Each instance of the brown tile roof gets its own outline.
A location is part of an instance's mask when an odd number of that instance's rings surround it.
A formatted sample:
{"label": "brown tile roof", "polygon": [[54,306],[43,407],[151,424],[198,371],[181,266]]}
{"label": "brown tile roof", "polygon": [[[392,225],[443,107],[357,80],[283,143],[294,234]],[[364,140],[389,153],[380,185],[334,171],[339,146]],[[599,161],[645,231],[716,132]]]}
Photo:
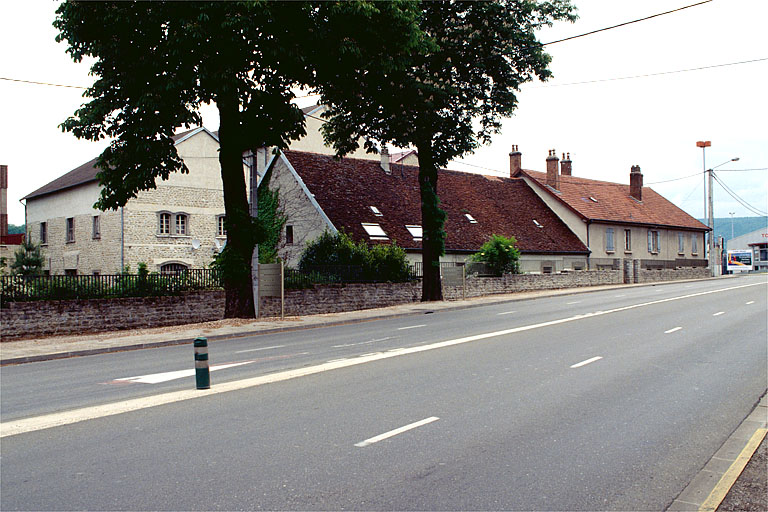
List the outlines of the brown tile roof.
{"label": "brown tile roof", "polygon": [[671,202],[650,188],[642,187],[642,203],[629,196],[629,184],[623,184],[587,179],[574,176],[560,176],[560,190],[556,192],[546,185],[546,173],[542,172],[524,170],[520,173],[527,175],[540,184],[541,188],[559,200],[583,218],[588,220],[627,224],[639,224],[703,230],[708,230],[708,227],[689,215]]}
{"label": "brown tile roof", "polygon": [[[520,251],[531,253],[589,253],[588,249],[546,205],[522,179],[492,177],[455,171],[440,170],[438,188],[442,208],[446,211],[446,249],[450,251],[475,251],[493,234],[516,237]],[[397,164],[392,166],[389,176],[383,171],[378,161],[347,158],[336,160],[332,156],[296,151],[285,151],[287,158],[336,228],[343,229],[357,240],[370,240],[361,223],[378,223],[399,246],[409,249],[420,249],[421,245],[406,229],[405,225],[421,225],[418,167]],[[376,216],[369,206],[375,206],[384,215]],[[467,212],[478,222],[473,224],[465,217]],[[532,220],[536,220],[544,227],[538,228]]]}
{"label": "brown tile roof", "polygon": [[[75,186],[97,181],[97,174],[100,170],[95,165],[99,157],[97,157],[83,164],[25,196],[23,199],[31,199],[58,191],[74,187]],[[174,141],[177,141],[199,128],[194,128],[177,134],[172,137]]]}

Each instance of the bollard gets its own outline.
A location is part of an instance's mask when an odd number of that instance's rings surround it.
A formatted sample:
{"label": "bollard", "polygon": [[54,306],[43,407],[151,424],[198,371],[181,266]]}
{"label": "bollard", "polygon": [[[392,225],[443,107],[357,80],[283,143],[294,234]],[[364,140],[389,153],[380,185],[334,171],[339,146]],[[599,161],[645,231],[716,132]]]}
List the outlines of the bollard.
{"label": "bollard", "polygon": [[210,389],[210,381],[209,362],[207,338],[203,337],[197,337],[194,341],[194,355],[195,363],[196,385],[196,389]]}

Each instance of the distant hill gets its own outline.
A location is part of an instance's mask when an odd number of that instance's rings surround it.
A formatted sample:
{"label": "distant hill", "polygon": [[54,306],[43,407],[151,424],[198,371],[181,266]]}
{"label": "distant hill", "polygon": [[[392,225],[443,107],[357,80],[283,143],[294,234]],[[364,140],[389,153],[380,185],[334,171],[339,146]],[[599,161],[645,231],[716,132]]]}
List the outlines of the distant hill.
{"label": "distant hill", "polygon": [[8,234],[21,234],[25,233],[25,225],[17,225],[9,224],[8,227]]}
{"label": "distant hill", "polygon": [[[768,217],[733,217],[733,237],[737,237],[760,229],[768,227]],[[732,238],[731,227],[731,218],[714,218],[715,235],[716,239],[723,237],[726,241]],[[703,223],[708,224],[707,220],[698,219]]]}

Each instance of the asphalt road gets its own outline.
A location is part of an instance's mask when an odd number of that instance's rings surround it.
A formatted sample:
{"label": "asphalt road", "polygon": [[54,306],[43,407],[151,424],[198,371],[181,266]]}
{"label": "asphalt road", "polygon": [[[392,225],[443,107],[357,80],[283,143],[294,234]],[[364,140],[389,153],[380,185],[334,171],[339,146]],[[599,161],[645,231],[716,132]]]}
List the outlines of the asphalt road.
{"label": "asphalt road", "polygon": [[[212,372],[213,390],[248,379],[303,369],[318,373],[110,416],[94,412],[91,420],[2,437],[0,510],[143,509],[389,509],[664,510],[743,419],[766,388],[766,276],[752,276],[729,280],[663,285],[531,300],[352,325],[217,342],[211,346],[212,363],[246,363]],[[186,390],[195,384],[192,376],[163,380],[191,367],[191,347],[165,348],[5,367],[1,371],[3,425],[43,414]]]}

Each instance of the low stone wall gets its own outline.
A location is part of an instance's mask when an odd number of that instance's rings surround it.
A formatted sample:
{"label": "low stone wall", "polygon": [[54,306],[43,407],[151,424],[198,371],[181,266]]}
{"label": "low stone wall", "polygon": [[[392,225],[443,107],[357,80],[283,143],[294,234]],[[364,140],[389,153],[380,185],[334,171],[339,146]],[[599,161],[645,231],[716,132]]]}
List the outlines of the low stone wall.
{"label": "low stone wall", "polygon": [[644,283],[670,281],[690,279],[704,279],[710,277],[710,271],[708,267],[698,267],[696,268],[660,269],[656,270],[644,269],[639,269],[636,273],[636,283]]}
{"label": "low stone wall", "polygon": [[[86,300],[17,302],[4,305],[0,314],[0,341],[34,337],[177,325],[218,320],[224,317],[224,291],[187,292],[180,296]],[[287,290],[285,294],[285,316],[297,316],[368,309],[420,301],[421,295],[421,282],[391,283],[325,285],[299,290]],[[526,274],[489,278],[466,278],[466,298],[471,297],[536,290],[573,288],[624,283],[622,270],[592,270],[552,274]],[[641,283],[688,279],[707,278],[710,272],[705,267],[661,270],[638,270],[637,279]],[[280,298],[262,298],[261,315],[273,317],[280,315]],[[444,286],[443,292],[445,300],[460,299],[464,293],[461,287]]]}
{"label": "low stone wall", "polygon": [[187,324],[222,319],[224,314],[224,291],[200,291],[186,293],[180,296],[147,297],[81,300],[15,302],[3,305],[0,317],[2,328],[0,335],[0,341],[44,336],[72,334]]}

